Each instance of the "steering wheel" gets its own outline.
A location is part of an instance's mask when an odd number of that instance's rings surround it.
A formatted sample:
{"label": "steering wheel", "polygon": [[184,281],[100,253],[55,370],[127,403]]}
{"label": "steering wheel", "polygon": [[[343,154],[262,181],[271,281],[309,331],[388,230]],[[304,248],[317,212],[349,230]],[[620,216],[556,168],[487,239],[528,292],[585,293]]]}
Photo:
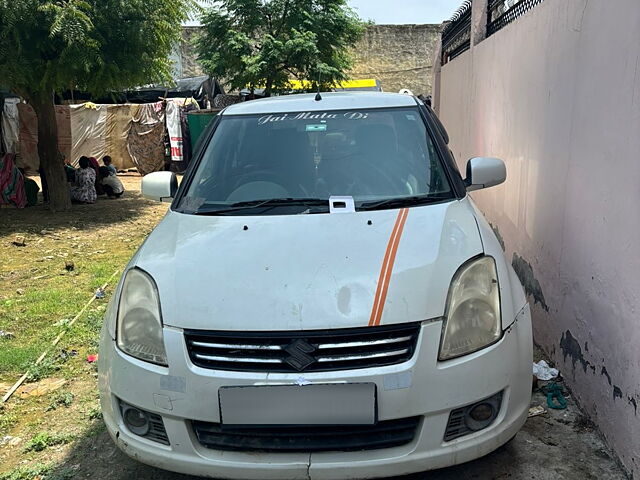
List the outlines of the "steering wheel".
{"label": "steering wheel", "polygon": [[[345,194],[353,197],[357,186],[361,190],[356,193],[362,195],[379,195],[383,191],[387,191],[391,193],[404,192],[407,188],[405,184],[400,180],[391,175],[379,166],[372,163],[361,163],[359,168],[357,174],[353,175],[353,181],[348,184]],[[364,172],[368,175],[363,175]]]}
{"label": "steering wheel", "polygon": [[286,178],[281,174],[275,173],[271,171],[261,170],[263,171],[255,171],[248,173],[242,175],[231,191],[234,191],[246,184],[256,182],[267,182],[275,184],[287,191],[291,197],[302,195],[306,198],[308,195],[304,188],[298,184],[292,184],[291,180]]}

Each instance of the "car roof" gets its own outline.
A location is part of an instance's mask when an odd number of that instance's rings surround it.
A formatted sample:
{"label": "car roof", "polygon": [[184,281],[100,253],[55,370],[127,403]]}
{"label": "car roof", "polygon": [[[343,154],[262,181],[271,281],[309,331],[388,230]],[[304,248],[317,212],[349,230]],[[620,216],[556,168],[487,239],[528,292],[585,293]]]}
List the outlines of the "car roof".
{"label": "car roof", "polygon": [[415,98],[409,95],[393,93],[371,92],[329,92],[321,94],[322,100],[315,101],[316,94],[296,94],[272,97],[263,99],[244,102],[230,106],[223,111],[223,115],[240,115],[269,114],[297,112],[342,110],[376,108],[409,107],[418,105]]}

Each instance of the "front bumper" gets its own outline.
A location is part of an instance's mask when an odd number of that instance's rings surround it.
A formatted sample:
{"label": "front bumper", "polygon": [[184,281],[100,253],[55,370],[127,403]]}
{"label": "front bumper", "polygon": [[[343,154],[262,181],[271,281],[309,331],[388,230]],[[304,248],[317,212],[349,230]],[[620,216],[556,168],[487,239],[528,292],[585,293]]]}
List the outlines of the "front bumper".
{"label": "front bumper", "polygon": [[[417,416],[423,417],[412,443],[392,448],[352,452],[292,453],[235,452],[211,450],[200,445],[191,426],[191,420],[219,423],[220,418],[218,404],[218,388],[223,386],[293,384],[300,374],[263,374],[215,371],[193,366],[189,361],[182,331],[165,327],[165,341],[170,368],[162,368],[138,361],[121,353],[108,335],[103,335],[99,364],[99,382],[103,415],[108,431],[122,450],[135,459],[159,468],[187,474],[232,479],[305,479],[384,478],[460,464],[488,454],[511,439],[524,423],[530,403],[532,347],[530,313],[527,305],[518,315],[500,342],[476,353],[446,362],[437,361],[442,322],[426,322],[422,327],[416,353],[410,361],[392,366],[346,371],[303,374],[306,380],[315,383],[350,382],[375,382],[377,387],[378,419],[382,421]],[[502,391],[503,396],[501,409],[495,421],[485,429],[445,443],[443,437],[451,410],[473,403]],[[167,446],[131,434],[123,424],[118,407],[118,399],[162,416],[171,445]]]}

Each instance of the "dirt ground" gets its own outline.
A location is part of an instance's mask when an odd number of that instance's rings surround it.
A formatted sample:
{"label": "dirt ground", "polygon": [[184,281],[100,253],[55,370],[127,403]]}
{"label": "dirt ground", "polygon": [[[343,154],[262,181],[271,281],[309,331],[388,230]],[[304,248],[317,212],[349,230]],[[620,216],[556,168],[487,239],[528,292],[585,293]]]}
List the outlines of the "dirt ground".
{"label": "dirt ground", "polygon": [[[186,480],[194,478],[163,471],[132,461],[117,449],[104,429],[99,413],[95,365],[86,361],[86,355],[94,349],[103,311],[110,292],[108,288],[106,298],[97,301],[55,353],[77,351],[76,355],[65,359],[62,365],[41,382],[58,376],[64,387],[45,395],[32,397],[17,395],[4,407],[0,408],[0,480],[37,479],[42,480],[89,479],[129,480]],[[0,308],[0,316],[19,315],[22,309],[16,289],[39,288],[32,278],[42,276],[45,281],[66,282],[80,289],[78,301],[90,298],[95,288],[116,269],[120,269],[166,211],[167,206],[146,201],[139,196],[140,177],[123,177],[128,196],[121,200],[100,199],[97,205],[74,207],[73,212],[52,216],[39,206],[29,211],[0,210]],[[569,396],[567,410],[547,410],[546,414],[529,418],[525,426],[512,442],[486,457],[457,467],[404,477],[404,480],[530,479],[535,480],[582,480],[595,479],[610,480],[627,478],[591,423]],[[25,235],[30,253],[7,265],[8,253],[16,251],[11,244],[16,235]],[[79,271],[77,278],[65,276],[59,266],[47,265],[73,257]],[[0,379],[6,381],[0,392],[6,390],[21,370],[17,367],[5,369]],[[533,395],[532,405],[545,405],[545,397],[538,391]],[[35,440],[44,438],[46,444],[40,451]],[[75,251],[71,244],[84,245],[82,254]],[[0,320],[11,325],[13,317]],[[52,324],[56,318],[42,318]]]}

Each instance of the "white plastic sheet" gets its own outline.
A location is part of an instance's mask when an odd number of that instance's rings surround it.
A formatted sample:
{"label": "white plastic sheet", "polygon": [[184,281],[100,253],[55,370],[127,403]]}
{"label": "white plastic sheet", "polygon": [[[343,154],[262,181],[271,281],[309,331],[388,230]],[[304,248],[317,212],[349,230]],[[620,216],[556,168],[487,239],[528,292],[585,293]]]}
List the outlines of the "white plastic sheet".
{"label": "white plastic sheet", "polygon": [[540,380],[547,381],[557,377],[560,372],[558,370],[549,366],[546,361],[541,360],[537,363],[533,363],[533,375]]}
{"label": "white plastic sheet", "polygon": [[9,98],[4,100],[4,107],[1,113],[2,131],[2,139],[5,151],[8,153],[19,154],[19,117],[18,104],[20,100],[17,98]]}

